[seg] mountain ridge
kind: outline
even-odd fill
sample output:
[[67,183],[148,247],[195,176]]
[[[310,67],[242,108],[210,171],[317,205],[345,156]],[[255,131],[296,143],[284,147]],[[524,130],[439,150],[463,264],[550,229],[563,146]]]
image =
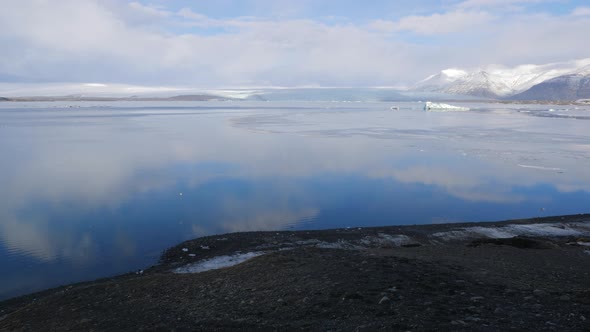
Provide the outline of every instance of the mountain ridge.
[[[445,93],[459,95],[466,95],[494,99],[510,99],[514,97],[520,100],[526,96],[532,97],[541,95],[533,93],[526,94],[525,92],[552,79],[562,77],[562,79],[551,82],[553,96],[561,100],[568,100],[584,98],[590,98],[590,94],[585,87],[583,77],[590,77],[590,58],[565,62],[560,62],[541,65],[521,65],[514,67],[508,67],[496,65],[490,65],[472,70],[468,70],[457,68],[451,68],[443,70],[420,81],[410,88],[411,91]],[[571,83],[573,74],[580,78],[582,86]],[[548,84],[533,91],[539,91]]]
[[590,97],[590,75],[574,74],[569,75],[563,75],[540,83],[521,93],[511,96],[511,99],[520,100],[576,100],[588,98]]

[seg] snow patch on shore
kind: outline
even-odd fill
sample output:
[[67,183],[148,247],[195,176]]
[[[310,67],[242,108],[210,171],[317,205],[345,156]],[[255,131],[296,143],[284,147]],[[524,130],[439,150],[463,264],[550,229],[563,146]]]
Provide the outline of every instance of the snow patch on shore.
[[576,227],[572,225],[562,224],[532,224],[528,225],[513,225],[505,226],[513,232],[518,235],[550,236],[564,236],[583,235],[584,233]]
[[344,240],[339,240],[336,242],[329,242],[323,241],[316,239],[310,239],[306,240],[301,240],[294,243],[296,247],[313,247],[325,249],[336,249],[351,250],[355,250],[362,249],[362,247],[356,245]]
[[431,236],[435,238],[448,241],[451,240],[460,240],[483,237],[490,238],[509,238],[517,236],[548,236],[552,237],[569,236],[575,236],[586,235],[590,233],[590,222],[574,223],[568,224],[564,223],[552,224],[548,223],[544,224],[533,224],[511,225],[496,227],[483,227],[479,226],[462,228],[457,230],[434,233]]
[[371,247],[398,247],[416,242],[406,235],[400,234],[391,235],[383,233],[379,233],[378,236],[368,236],[360,240],[363,245]]
[[407,235],[399,234],[394,234],[378,233],[380,234],[366,236],[359,240],[353,240],[349,241],[342,239],[332,242],[323,241],[318,239],[313,239],[299,240],[291,242],[285,242],[273,244],[266,244],[256,247],[256,250],[274,250],[272,249],[287,250],[305,247],[311,247],[325,249],[357,250],[361,250],[369,248],[383,248],[400,247],[406,245],[414,245],[419,243]]
[[175,269],[172,272],[182,274],[185,273],[197,273],[223,268],[234,266],[256,257],[263,255],[266,252],[250,252],[246,253],[242,253],[231,255],[227,255],[215,257],[210,259],[204,260]]

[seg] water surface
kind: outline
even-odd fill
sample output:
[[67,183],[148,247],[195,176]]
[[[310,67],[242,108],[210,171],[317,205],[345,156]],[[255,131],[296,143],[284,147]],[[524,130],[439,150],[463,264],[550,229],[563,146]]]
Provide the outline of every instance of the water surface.
[[[492,220],[590,212],[590,111],[589,107],[530,105],[470,104],[471,112],[423,112],[421,103],[269,102],[219,102],[0,103],[0,299],[71,282],[98,278],[139,269],[154,264],[164,248],[194,237],[236,231],[325,228]],[[394,104],[401,110],[388,109]]]

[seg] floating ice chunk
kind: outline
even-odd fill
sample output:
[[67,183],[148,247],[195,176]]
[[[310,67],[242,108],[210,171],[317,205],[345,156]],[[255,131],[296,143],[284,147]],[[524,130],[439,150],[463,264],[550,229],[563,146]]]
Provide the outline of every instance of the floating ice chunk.
[[198,273],[216,269],[224,268],[233,266],[244,262],[255,257],[260,256],[264,254],[264,252],[248,252],[248,253],[229,255],[220,256],[190,264],[173,270],[174,273]]
[[563,171],[563,169],[559,168],[549,167],[530,165],[518,164],[519,167],[526,168],[536,169],[540,170],[555,171]]
[[446,104],[440,103],[426,102],[425,107],[424,105],[424,110],[429,111],[469,111],[469,108],[465,107],[457,106]]

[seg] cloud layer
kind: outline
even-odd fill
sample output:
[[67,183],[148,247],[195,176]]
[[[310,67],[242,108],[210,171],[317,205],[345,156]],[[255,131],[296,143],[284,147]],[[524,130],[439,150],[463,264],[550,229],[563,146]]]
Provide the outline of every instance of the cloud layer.
[[[0,15],[0,82],[102,82],[216,87],[276,85],[289,86],[313,85],[334,86],[393,86],[412,83],[443,68],[478,66],[493,63],[509,65],[569,60],[586,57],[590,52],[590,46],[583,42],[590,20],[587,7],[573,5],[567,13],[554,13],[548,9],[530,10],[546,0],[469,0],[448,5],[429,12],[399,16],[385,12],[372,18],[338,17],[318,17],[301,13],[310,13],[309,1],[285,8],[275,18],[232,15],[211,17],[189,7],[156,6],[138,2],[85,0],[23,0],[4,3]],[[254,1],[270,11],[278,10],[267,1]]]

